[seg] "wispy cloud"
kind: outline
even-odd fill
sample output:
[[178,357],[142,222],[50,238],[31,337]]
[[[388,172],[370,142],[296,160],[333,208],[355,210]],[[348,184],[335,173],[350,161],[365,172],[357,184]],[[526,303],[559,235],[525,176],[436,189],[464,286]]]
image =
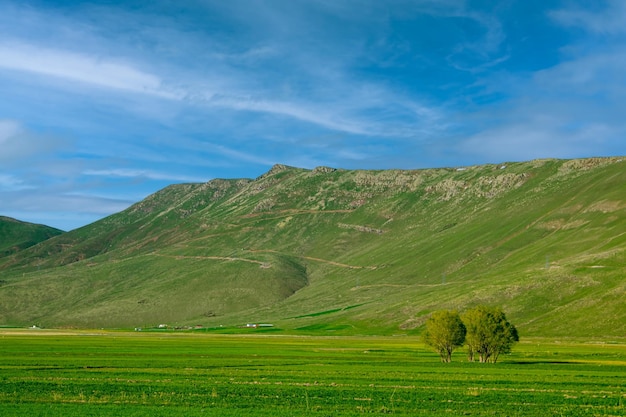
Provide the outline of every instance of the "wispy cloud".
[[[290,101],[260,100],[232,97],[220,97],[206,102],[211,105],[231,109],[271,114],[294,119],[332,130],[361,135],[377,135],[386,134],[392,136],[399,136],[412,135],[412,132],[407,131],[407,124],[416,127],[429,124],[435,112],[434,108],[428,111],[429,115],[420,119],[420,114],[414,113],[405,120],[397,120],[395,125],[376,118],[369,118],[358,112],[369,113],[378,110],[388,102],[382,99],[378,103],[370,101],[370,107],[365,107],[363,102],[359,102],[353,96],[354,102],[346,100],[342,103],[328,101],[326,105],[317,103]],[[404,109],[405,116],[410,110]],[[355,107],[349,107],[352,102]]]
[[15,137],[20,131],[20,127],[18,123],[14,121],[10,120],[0,120],[0,145],[7,141],[11,138]]
[[153,180],[163,180],[173,182],[206,182],[207,178],[201,178],[154,171],[137,169],[123,169],[119,168],[117,169],[106,169],[98,170],[90,169],[83,171],[83,175],[93,176],[97,176],[109,178],[139,178]]
[[[411,110],[431,106],[394,88],[354,75],[352,68],[372,52],[359,38],[365,29],[384,22],[384,13],[378,14],[366,8],[356,14],[353,7],[338,7],[327,3],[311,4],[285,8],[266,3],[259,3],[255,14],[237,14],[226,5],[210,5],[210,11],[216,11],[245,29],[238,37],[216,37],[207,42],[207,38],[180,29],[175,21],[162,17],[155,21],[147,20],[146,15],[118,11],[117,24],[126,29],[119,33],[134,31],[171,56],[171,61],[161,61],[144,50],[134,56],[127,46],[136,42],[137,35],[127,39],[117,34],[115,40],[122,43],[117,57],[111,55],[106,40],[98,37],[99,28],[74,23],[70,17],[55,15],[47,21],[32,12],[27,17],[41,25],[72,27],[71,33],[63,43],[64,47],[48,46],[45,41],[5,40],[0,43],[0,68],[58,78],[73,83],[184,102],[193,106],[260,113],[343,132],[363,135],[412,136],[439,124],[435,118]],[[348,30],[346,42],[332,42],[339,26],[316,42],[313,35],[318,32],[317,25],[332,14],[334,20],[347,20],[354,23],[356,30]],[[86,16],[95,15],[105,24],[114,22],[115,9],[99,8],[83,9]],[[190,57],[174,51],[180,46],[180,50],[195,54],[196,62],[189,65]],[[81,50],[80,37],[88,38],[90,50]],[[289,75],[283,79],[275,79],[275,70]],[[304,35],[297,39],[293,38],[291,29]],[[167,108],[153,117],[166,117]],[[427,111],[431,114],[440,111],[433,107]],[[121,104],[127,108],[131,104],[126,101]],[[187,51],[190,46],[201,49]],[[307,9],[311,11],[311,15],[302,12]],[[259,19],[259,13],[268,19]],[[139,113],[143,106],[136,106]]]
[[[304,97],[281,99],[273,98],[274,94],[257,87],[246,90],[239,87],[249,83],[233,76],[225,83],[226,89],[216,90],[213,86],[207,87],[201,81],[194,85],[193,81],[174,87],[165,85],[161,76],[138,69],[136,64],[80,53],[15,42],[1,42],[0,47],[0,68],[58,78],[71,83],[80,83],[94,87],[128,93],[152,96],[177,101],[183,101],[190,105],[270,114],[320,126],[328,129],[358,134],[375,135],[385,132],[390,135],[405,135],[408,129],[400,127],[407,124],[425,126],[431,122],[436,109],[428,109],[429,117],[425,117],[425,112],[411,112],[410,108],[426,109],[424,105],[373,84],[365,90],[363,84],[359,85],[345,76],[340,80],[333,80],[337,95],[320,97],[321,101],[308,99]],[[384,120],[370,117],[391,101],[396,104],[385,112],[393,111],[404,120],[398,120],[395,126]],[[75,84],[70,84],[68,88],[75,90]],[[319,79],[320,83],[330,80]],[[401,103],[407,104],[404,109]]]
[[489,14],[469,11],[464,8],[455,13],[449,14],[446,16],[461,18],[478,25],[484,29],[484,34],[460,42],[455,46],[453,51],[447,57],[448,62],[456,68],[463,71],[478,72],[488,69],[504,62],[510,58],[508,51],[501,49],[504,43],[506,38],[500,22],[496,17]]
[[215,151],[218,154],[229,158],[235,161],[242,161],[249,162],[262,165],[271,165],[277,162],[272,160],[261,155],[256,154],[252,154],[248,152],[239,151],[225,146],[219,145],[213,145],[208,148]]
[[495,102],[472,107],[472,112],[458,115],[467,136],[455,137],[456,144],[447,151],[462,161],[464,155],[472,159],[474,163],[541,158],[547,156],[565,158],[611,155],[626,152],[626,123],[620,110],[626,106],[626,55],[619,37],[626,33],[626,3],[609,1],[592,9],[576,6],[546,12],[567,43],[559,49],[557,62],[533,72],[506,73],[493,72],[482,75],[480,81],[488,94],[499,98]]
[[110,214],[124,209],[131,205],[134,201],[126,199],[70,193],[31,193],[17,192],[12,194],[14,200],[3,207],[3,212],[13,211],[19,209],[29,212],[33,212],[42,211],[50,213],[56,212],[61,213],[67,212],[68,207],[73,207],[80,208],[80,212],[96,215]]
[[13,191],[29,189],[35,188],[24,183],[24,181],[17,177],[13,175],[5,174],[0,173],[0,191]]
[[59,193],[54,190],[43,190],[35,192],[18,190],[5,194],[11,200],[0,202],[0,210],[3,215],[20,219],[20,220],[49,225],[65,230],[70,230],[82,225],[93,222],[103,217],[126,209],[136,201],[129,199],[120,199],[112,197]]
[[58,77],[73,82],[78,82],[99,87],[110,88],[135,93],[139,93],[172,99],[180,98],[177,94],[164,88],[160,79],[154,75],[140,70],[130,65],[106,58],[62,50],[48,48],[20,42],[9,42],[5,41],[0,43],[0,68],[18,71],[23,71],[48,76]]
[[[626,76],[626,53],[623,49],[619,48],[614,50],[605,50],[572,57],[558,65],[536,73],[534,81],[552,96],[569,97],[585,97],[594,102],[607,100],[606,105],[614,100],[623,101],[626,97]],[[606,111],[611,113],[611,109],[607,107]]]
[[606,0],[600,2],[600,8],[596,7],[592,10],[585,8],[576,6],[552,11],[549,14],[553,19],[564,26],[580,28],[599,34],[626,34],[626,3],[622,0]]
[[[216,176],[257,177],[272,164],[280,162],[307,167],[322,165],[357,168],[415,167],[626,152],[626,124],[621,111],[626,105],[626,55],[623,50],[626,21],[626,4],[619,0],[606,0],[592,6],[580,0],[562,3],[558,10],[539,2],[514,1],[490,3],[461,0],[393,0],[378,2],[315,0],[284,2],[245,0],[176,3],[167,1],[135,2],[131,8],[124,2],[22,2],[11,0],[0,3],[0,157],[0,211],[21,207],[25,212],[46,211],[46,197],[55,209],[89,213],[99,204],[111,211],[173,182],[205,181]],[[29,186],[45,199],[25,198]]]
[[483,162],[521,161],[548,157],[573,158],[588,156],[602,156],[602,150],[607,138],[612,136],[615,132],[609,126],[596,124],[574,129],[568,128],[567,124],[569,120],[554,120],[537,118],[537,119],[517,124],[509,123],[499,128],[488,129],[462,141],[458,151],[468,157]]
[[3,167],[19,167],[23,168],[26,158],[41,157],[65,147],[67,143],[67,141],[44,135],[33,132],[26,129],[19,123],[13,120],[0,120],[0,163],[1,161],[0,173]]

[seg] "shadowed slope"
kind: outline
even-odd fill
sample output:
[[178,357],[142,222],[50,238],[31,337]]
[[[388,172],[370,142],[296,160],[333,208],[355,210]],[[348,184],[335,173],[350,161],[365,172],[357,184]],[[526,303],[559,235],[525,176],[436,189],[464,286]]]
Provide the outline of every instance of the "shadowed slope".
[[8,217],[0,216],[0,257],[12,254],[37,244],[50,238],[64,233],[63,231],[47,226],[19,221]]

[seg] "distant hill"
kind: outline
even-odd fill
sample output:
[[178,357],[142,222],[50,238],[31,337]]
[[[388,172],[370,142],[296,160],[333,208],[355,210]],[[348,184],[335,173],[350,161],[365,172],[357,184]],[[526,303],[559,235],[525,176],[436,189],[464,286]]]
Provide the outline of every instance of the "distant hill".
[[541,160],[444,169],[363,171],[322,167],[308,170],[278,165],[257,179],[214,180],[203,184],[186,184],[169,186],[124,211],[16,253],[0,257],[0,324],[91,327],[143,327],[163,323],[174,325],[232,326],[248,323],[272,323],[275,329],[330,334],[390,334],[418,332],[431,311],[446,308],[462,310],[481,303],[502,306],[523,336],[626,337],[626,187],[626,162],[621,158],[592,158],[573,160]]
[[62,231],[48,226],[24,222],[4,216],[0,216],[0,257],[12,254],[37,244],[50,238],[65,233]]

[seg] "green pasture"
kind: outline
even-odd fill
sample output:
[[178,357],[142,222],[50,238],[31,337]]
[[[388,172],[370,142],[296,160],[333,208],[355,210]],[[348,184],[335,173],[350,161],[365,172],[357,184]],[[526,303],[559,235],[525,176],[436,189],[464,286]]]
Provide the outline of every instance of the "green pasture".
[[462,351],[455,352],[451,364],[441,364],[437,354],[426,349],[418,339],[407,337],[327,337],[271,335],[213,335],[186,333],[58,332],[41,330],[6,330],[0,334],[0,415],[5,416],[178,416],[353,416],[365,414],[389,414],[413,416],[626,416],[626,345],[622,343],[547,342],[539,339],[523,341],[497,364],[468,363]]

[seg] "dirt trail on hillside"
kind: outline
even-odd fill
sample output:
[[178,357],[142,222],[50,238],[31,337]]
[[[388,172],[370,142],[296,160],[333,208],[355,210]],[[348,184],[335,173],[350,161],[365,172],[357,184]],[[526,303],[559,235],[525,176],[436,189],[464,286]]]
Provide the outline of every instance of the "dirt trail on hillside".
[[[227,256],[212,256],[190,255],[172,255],[155,253],[152,255],[179,260],[187,259],[208,260],[237,261],[252,263],[257,264],[264,268],[268,268],[272,265],[267,262],[247,258]],[[296,257],[302,259],[323,263],[343,268],[358,270],[364,269],[371,270],[375,270],[379,268],[376,266],[362,266],[350,265],[325,259],[300,255],[287,254],[274,250],[265,250],[261,249],[257,250],[251,249],[247,252],[256,253],[273,253],[281,255]]]
[[269,264],[266,262],[245,258],[225,256],[197,256],[177,255],[155,254],[153,255],[158,256],[165,257],[178,260],[185,259],[213,260],[235,261],[239,261],[252,263],[257,264],[263,267],[269,267]]
[[275,250],[254,250],[250,249],[249,252],[259,252],[274,253],[289,256],[297,257],[297,258],[309,260],[328,264],[344,268],[353,269],[365,269],[374,270],[378,268],[377,266],[358,266],[345,264],[325,259],[319,258],[300,255],[287,254],[279,252]]
[[262,211],[251,213],[246,214],[241,216],[243,218],[250,218],[257,217],[265,215],[276,215],[282,217],[286,215],[311,214],[322,214],[345,213],[350,213],[354,211],[353,209],[322,210],[316,209],[318,210],[312,209],[308,210],[298,209],[284,209],[286,210],[266,211]]

